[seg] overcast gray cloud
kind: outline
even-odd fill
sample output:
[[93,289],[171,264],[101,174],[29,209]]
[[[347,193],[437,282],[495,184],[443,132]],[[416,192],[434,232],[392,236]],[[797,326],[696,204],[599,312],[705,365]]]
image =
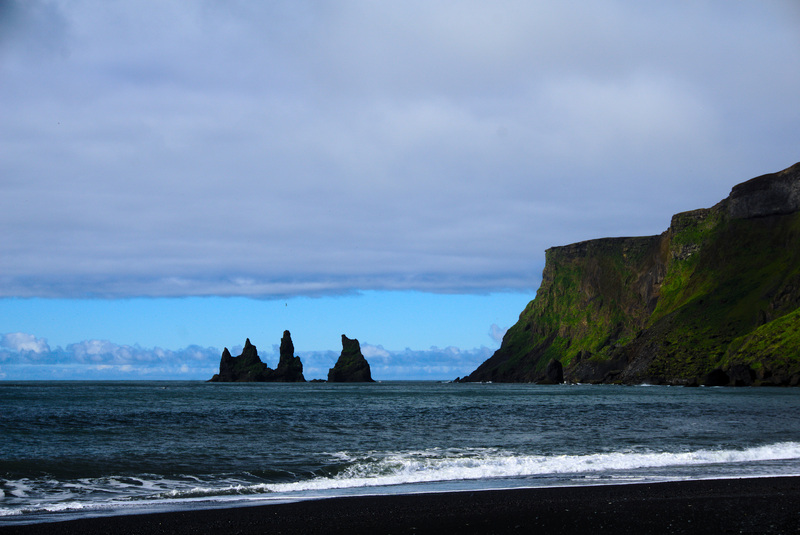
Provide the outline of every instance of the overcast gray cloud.
[[607,235],[649,234],[664,231],[673,212],[709,206],[726,195],[734,183],[796,163],[800,138],[800,15],[790,1],[661,3],[625,1],[573,2],[187,2],[171,1],[102,2],[90,1],[0,2],[0,225],[6,230],[0,244],[0,296],[308,295],[364,289],[412,289],[453,292],[536,289],[546,247]]

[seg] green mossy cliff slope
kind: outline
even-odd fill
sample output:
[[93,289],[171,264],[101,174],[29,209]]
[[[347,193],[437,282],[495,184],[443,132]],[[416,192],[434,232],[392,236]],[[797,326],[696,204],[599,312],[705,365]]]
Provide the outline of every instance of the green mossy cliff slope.
[[800,385],[800,163],[780,172],[761,176],[735,186],[728,197],[713,207],[674,215],[669,229],[659,236],[599,239],[548,249],[542,283],[536,295],[504,337],[500,350],[462,381],[523,382],[552,382],[552,369],[561,368],[566,382],[738,385]]

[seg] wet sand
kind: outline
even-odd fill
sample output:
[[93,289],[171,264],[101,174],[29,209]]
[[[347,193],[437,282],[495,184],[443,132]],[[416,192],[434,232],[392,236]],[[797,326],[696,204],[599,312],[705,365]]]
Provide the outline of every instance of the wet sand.
[[800,477],[737,479],[587,487],[557,488],[339,498],[275,505],[96,518],[18,526],[0,527],[0,534],[189,534],[211,533],[226,534],[280,533],[285,534],[369,533],[374,534],[466,533],[609,533],[620,534],[669,533],[800,533]]

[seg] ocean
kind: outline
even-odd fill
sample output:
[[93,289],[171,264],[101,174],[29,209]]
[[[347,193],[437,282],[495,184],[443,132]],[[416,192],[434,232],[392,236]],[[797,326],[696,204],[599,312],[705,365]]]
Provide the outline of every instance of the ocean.
[[531,487],[619,484],[690,479],[800,475],[800,388],[688,388],[657,386],[478,384],[422,382],[386,382],[370,384],[250,384],[133,381],[129,382],[0,382],[0,526],[94,516],[264,504],[348,495],[413,493]]

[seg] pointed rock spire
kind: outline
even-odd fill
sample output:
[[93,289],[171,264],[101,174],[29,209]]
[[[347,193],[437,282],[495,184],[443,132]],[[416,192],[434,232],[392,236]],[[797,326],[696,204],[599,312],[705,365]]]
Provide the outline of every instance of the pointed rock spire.
[[271,369],[259,358],[256,346],[252,344],[249,338],[246,339],[242,352],[238,357],[232,357],[226,346],[223,351],[220,363],[220,372],[211,378],[210,382],[305,382],[302,372],[303,367],[299,357],[293,356],[294,348],[288,331],[284,331],[284,335],[281,344],[281,358],[276,370]]
[[344,333],[342,336],[342,344],[343,348],[339,358],[333,368],[329,370],[328,379],[329,382],[374,382],[371,376],[371,372],[369,364],[361,352],[359,343],[357,339],[349,339]]

